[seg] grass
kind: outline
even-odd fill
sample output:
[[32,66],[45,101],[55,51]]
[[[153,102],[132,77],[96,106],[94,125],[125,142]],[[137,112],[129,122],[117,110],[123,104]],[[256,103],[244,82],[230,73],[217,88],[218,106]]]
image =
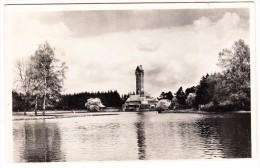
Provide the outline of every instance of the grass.
[[119,115],[117,114],[110,114],[102,112],[98,112],[92,113],[85,111],[46,111],[44,116],[43,114],[42,116],[42,112],[38,112],[38,114],[36,117],[34,112],[27,112],[27,115],[24,115],[23,112],[13,112],[13,121],[24,120],[37,120],[50,119],[65,118],[80,117],[93,116],[110,115]]

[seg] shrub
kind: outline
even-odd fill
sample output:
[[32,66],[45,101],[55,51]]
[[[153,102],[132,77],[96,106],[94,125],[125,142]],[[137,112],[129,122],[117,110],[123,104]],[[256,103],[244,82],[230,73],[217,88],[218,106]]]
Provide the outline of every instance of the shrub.
[[236,107],[236,105],[232,104],[229,102],[222,102],[218,104],[213,104],[215,103],[211,102],[207,104],[201,108],[201,110],[211,112],[224,112],[237,110]]
[[171,101],[170,101],[166,99],[163,99],[159,101],[156,106],[157,110],[160,111],[168,110],[171,104]]
[[98,98],[89,98],[85,104],[85,108],[86,106],[87,110],[92,111],[100,111],[98,110],[102,107],[106,107],[100,102],[102,101]]

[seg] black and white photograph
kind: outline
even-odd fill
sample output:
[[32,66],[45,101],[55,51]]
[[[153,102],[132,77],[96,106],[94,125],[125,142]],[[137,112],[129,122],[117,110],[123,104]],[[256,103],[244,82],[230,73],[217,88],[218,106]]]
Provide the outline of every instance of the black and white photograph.
[[65,5],[37,4],[4,5],[4,52],[5,66],[9,73],[5,77],[10,84],[5,92],[11,100],[5,111],[10,119],[10,151],[13,163],[74,162],[131,161],[167,161],[204,159],[208,160],[241,159],[252,159],[255,155],[255,84],[254,21],[254,2],[243,2],[241,3],[186,3],[102,4],[69,4]]

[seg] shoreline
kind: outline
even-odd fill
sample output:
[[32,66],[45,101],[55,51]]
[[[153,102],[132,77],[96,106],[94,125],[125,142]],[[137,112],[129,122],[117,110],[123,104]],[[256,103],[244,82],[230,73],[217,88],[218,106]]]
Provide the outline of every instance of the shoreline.
[[36,116],[35,117],[34,112],[27,112],[27,115],[24,115],[23,112],[20,112],[20,114],[13,114],[17,112],[13,112],[12,119],[12,121],[31,120],[40,120],[51,119],[68,118],[80,117],[95,116],[113,115],[120,115],[118,114],[113,114],[106,112],[95,112],[77,111],[55,111],[48,111],[44,114],[46,115],[42,115],[42,112],[38,112],[38,115]]
[[[23,115],[23,112],[13,112],[12,119],[12,121],[31,120],[41,120],[50,119],[69,118],[80,117],[95,116],[114,115],[120,115],[119,112],[119,111],[99,112],[88,112],[84,110],[81,110],[77,111],[46,111],[45,115],[43,117],[42,112],[38,112],[38,115],[36,116],[35,117],[34,112],[27,112],[27,115]],[[167,113],[165,114],[172,113],[181,113],[200,114],[227,114],[246,113],[251,113],[251,111],[240,111],[220,112],[209,112],[198,110],[185,109],[181,109],[179,110],[172,110],[159,113],[157,114],[162,114]],[[156,111],[147,111],[147,113],[150,112],[158,112]],[[146,111],[145,111],[141,113],[146,113]],[[124,112],[127,113],[132,113],[130,112]]]
[[251,111],[231,111],[215,112],[211,112],[199,110],[185,109],[176,109],[178,110],[173,110],[163,111],[160,113],[183,113],[198,114],[227,114],[242,113],[251,113]]

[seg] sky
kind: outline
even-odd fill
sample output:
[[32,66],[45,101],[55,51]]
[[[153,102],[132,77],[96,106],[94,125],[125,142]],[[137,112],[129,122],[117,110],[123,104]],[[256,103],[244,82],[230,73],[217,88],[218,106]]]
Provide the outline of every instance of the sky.
[[5,16],[7,23],[5,29],[5,36],[7,48],[6,54],[11,56],[14,61],[18,59],[25,59],[32,55],[39,45],[47,41],[56,49],[56,57],[67,64],[68,69],[64,83],[64,89],[63,93],[72,93],[98,91],[117,90],[120,94],[124,94],[135,91],[135,70],[138,65],[142,65],[144,70],[144,89],[154,97],[158,97],[162,91],[172,91],[174,94],[181,86],[185,89],[199,84],[200,79],[204,75],[220,71],[222,70],[216,65],[218,60],[218,53],[225,48],[231,48],[235,40],[243,39],[248,45],[250,40],[249,25],[249,10],[246,8],[227,8],[223,9],[161,9],[133,10],[107,10],[97,11],[93,10],[81,11],[17,11],[13,10]]

